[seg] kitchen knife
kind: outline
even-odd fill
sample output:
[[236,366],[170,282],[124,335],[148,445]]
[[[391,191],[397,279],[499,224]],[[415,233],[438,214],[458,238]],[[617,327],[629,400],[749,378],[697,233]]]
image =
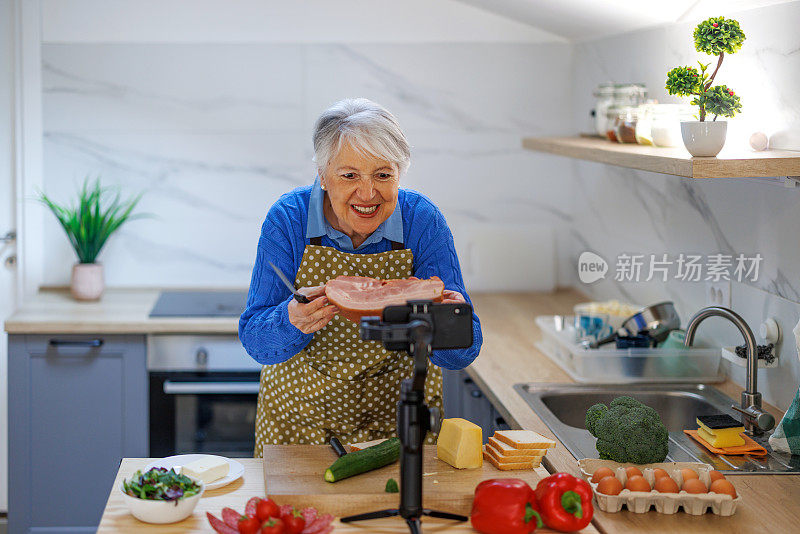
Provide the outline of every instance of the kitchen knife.
[[339,457],[341,457],[348,453],[340,441],[336,436],[332,436],[330,440],[330,444],[333,449]]
[[285,285],[293,295],[294,299],[301,303],[306,304],[312,301],[306,296],[296,291],[294,287],[287,277],[280,271],[280,269],[271,262],[268,262],[279,278]]

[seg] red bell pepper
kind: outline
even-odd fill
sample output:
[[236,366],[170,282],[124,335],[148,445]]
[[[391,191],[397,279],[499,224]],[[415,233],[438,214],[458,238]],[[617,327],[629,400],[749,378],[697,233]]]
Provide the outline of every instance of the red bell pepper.
[[535,492],[537,502],[542,519],[549,528],[563,532],[573,532],[584,528],[590,523],[593,515],[592,499],[593,495],[591,487],[585,480],[579,479],[567,473],[556,473],[540,481],[537,486]]
[[542,521],[539,514],[533,489],[524,481],[520,479],[506,478],[508,479],[492,479],[483,481],[476,486],[475,494],[471,514],[471,524],[475,529],[484,534],[527,534],[542,526]]

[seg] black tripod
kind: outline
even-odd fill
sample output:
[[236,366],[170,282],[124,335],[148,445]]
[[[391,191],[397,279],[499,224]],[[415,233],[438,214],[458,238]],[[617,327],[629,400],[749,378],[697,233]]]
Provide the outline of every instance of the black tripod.
[[[374,318],[362,318],[360,334],[363,340],[382,340],[389,350],[406,350],[414,360],[414,373],[412,378],[404,379],[401,384],[397,421],[397,433],[401,443],[400,466],[400,508],[375,511],[341,518],[342,523],[389,517],[400,516],[405,519],[412,534],[421,533],[421,515],[467,522],[468,516],[422,508],[423,487],[422,483],[423,443],[428,430],[437,431],[442,419],[437,407],[432,409],[425,404],[424,385],[427,373],[428,359],[432,351],[434,336],[434,323],[430,309],[433,305],[429,301],[409,302],[408,313],[404,318],[409,319],[402,323],[382,322]],[[463,314],[465,305],[435,305],[440,306],[451,306],[450,310],[456,315]],[[384,322],[391,313],[388,307],[384,313]],[[471,346],[471,322],[470,318],[470,342]]]

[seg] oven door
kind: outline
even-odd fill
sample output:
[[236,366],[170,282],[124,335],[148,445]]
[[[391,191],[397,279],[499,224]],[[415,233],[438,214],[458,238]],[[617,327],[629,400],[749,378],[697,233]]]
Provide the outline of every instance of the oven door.
[[214,454],[231,457],[248,457],[253,454],[255,445],[255,421],[259,384],[259,372],[176,372],[151,372],[149,378],[150,457],[163,457],[177,454],[196,453]]

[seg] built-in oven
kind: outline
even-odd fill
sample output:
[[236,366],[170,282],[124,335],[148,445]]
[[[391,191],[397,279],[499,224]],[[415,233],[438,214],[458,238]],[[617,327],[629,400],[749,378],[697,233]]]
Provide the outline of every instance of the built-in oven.
[[261,366],[246,353],[235,335],[150,335],[148,340],[149,406],[149,429],[150,457],[158,457],[188,453],[205,453],[233,457],[252,456],[254,448],[255,420]]

